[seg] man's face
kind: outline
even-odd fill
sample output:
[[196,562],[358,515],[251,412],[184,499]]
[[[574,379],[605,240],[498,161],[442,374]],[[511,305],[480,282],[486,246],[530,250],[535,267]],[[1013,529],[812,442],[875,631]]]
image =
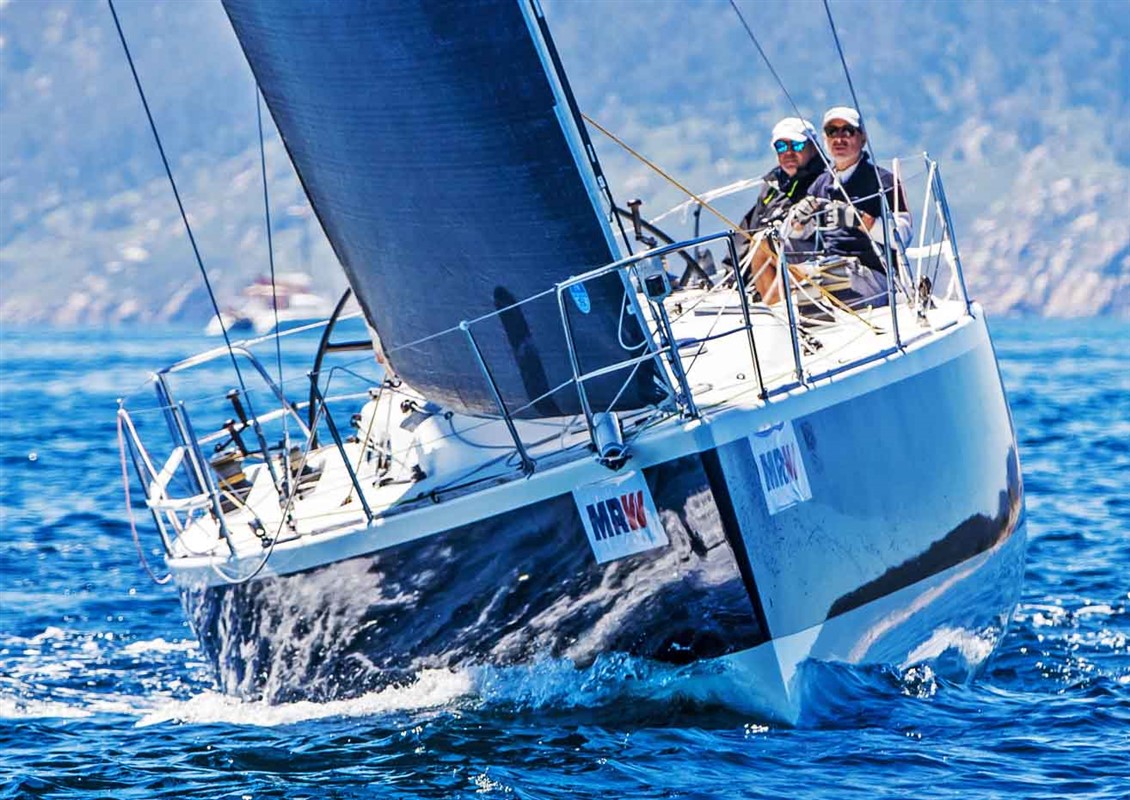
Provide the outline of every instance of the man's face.
[[[790,177],[795,175],[799,169],[813,157],[815,149],[810,142],[796,142],[782,139],[774,143],[774,147],[777,152],[778,164]],[[798,151],[795,147],[803,145],[803,149]]]
[[845,120],[837,118],[828,121],[825,125],[824,130],[826,143],[832,158],[838,167],[848,167],[859,159],[865,140],[863,132]]

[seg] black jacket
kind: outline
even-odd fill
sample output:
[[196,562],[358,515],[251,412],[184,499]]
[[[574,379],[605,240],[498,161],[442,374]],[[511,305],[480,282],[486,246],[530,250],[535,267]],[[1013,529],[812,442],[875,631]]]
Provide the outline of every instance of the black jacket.
[[[790,177],[779,165],[762,177],[764,184],[755,204],[743,218],[740,225],[741,230],[751,232],[764,228],[771,222],[779,222],[791,206],[806,196],[815,180],[825,172],[823,160],[817,154],[798,169],[797,173]],[[739,263],[744,260],[751,241],[746,237],[739,234],[734,237],[739,259]]]
[[[894,176],[890,171],[875,167],[870,160],[867,153],[863,152],[855,170],[843,185],[843,189],[851,199],[856,208],[876,218],[881,218],[882,204],[879,196],[881,180],[889,208],[895,208]],[[858,257],[862,264],[879,271],[885,271],[872,239],[868,232],[858,227],[829,229],[822,233],[823,246],[828,253]],[[834,200],[844,201],[843,193],[835,186],[835,178],[831,172],[826,172],[812,182],[808,192],[812,196]],[[905,211],[908,207],[905,197],[900,195],[898,206]]]

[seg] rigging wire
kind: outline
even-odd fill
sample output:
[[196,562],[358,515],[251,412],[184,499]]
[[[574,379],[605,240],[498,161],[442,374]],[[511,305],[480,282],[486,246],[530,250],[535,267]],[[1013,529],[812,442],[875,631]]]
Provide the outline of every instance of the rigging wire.
[[[768,56],[734,0],[729,0],[730,4],[746,32],[748,37],[752,42],[798,118],[804,119],[804,116],[777,72]],[[834,164],[821,147],[816,146],[816,153],[822,160],[827,170],[834,172]],[[834,184],[840,191],[848,204],[854,209],[855,205],[852,200],[838,180]],[[858,103],[855,98],[854,87],[851,92],[858,113]],[[869,154],[875,167],[874,157],[869,148]],[[839,41],[837,36],[837,46],[839,46]],[[827,0],[825,0],[825,7],[827,7]],[[833,25],[833,33],[835,36],[835,30]]]
[[787,89],[783,81],[778,74],[756,36],[738,7],[735,0],[729,0],[730,4],[751,41],[754,45],[775,80],[798,117],[803,119],[803,114]]
[[[881,220],[884,234],[883,251],[884,262],[894,267],[895,275],[888,276],[889,286],[894,287],[898,270],[891,257],[893,252],[888,214],[892,212],[887,201],[879,169],[869,137],[865,137],[864,143],[871,162],[880,191]],[[829,4],[829,0],[823,0],[823,4],[852,99],[853,106],[860,118],[860,127],[866,130],[865,122],[851,75]],[[900,189],[896,180],[893,185],[896,204]],[[894,299],[893,293],[890,299],[893,305]]]
[[[859,103],[858,98],[838,33],[830,8],[828,0],[823,0],[823,4],[847,83],[854,107],[860,119],[860,127],[866,130],[865,119]],[[864,144],[874,164],[874,155],[869,136]]]
[[201,274],[213,309],[220,324],[221,331],[243,394],[250,402],[244,381],[235,356],[228,331],[222,316],[209,278],[193,233],[167,157],[122,28],[115,7],[113,0],[107,0],[121,43],[145,112],[168,179],[170,184],[199,269]]
[[[113,0],[107,0],[108,5],[134,81],[176,202],[213,310],[219,323],[224,342],[251,419],[257,419],[249,392],[241,371],[209,277],[189,221],[166,154],[117,13]],[[254,429],[263,453],[263,457],[273,480],[277,486],[278,481],[269,455],[267,443],[260,427],[256,421]]]
[[[266,230],[272,297],[272,307],[274,318],[277,369],[280,388],[284,385],[281,349],[281,338],[279,334],[279,323],[277,290],[268,184],[265,160],[265,149],[262,114],[262,97],[256,84],[256,104],[259,148]],[[284,413],[282,420],[284,441],[289,442],[288,423],[287,417]]]

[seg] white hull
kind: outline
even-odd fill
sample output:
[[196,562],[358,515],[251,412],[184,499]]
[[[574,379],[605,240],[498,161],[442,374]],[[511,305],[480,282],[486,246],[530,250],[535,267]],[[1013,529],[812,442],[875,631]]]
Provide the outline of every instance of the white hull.
[[[298,535],[278,541],[265,565],[263,545],[246,528],[232,559],[205,520],[179,537],[169,563],[226,691],[275,699],[340,697],[346,675],[349,693],[437,666],[514,663],[551,654],[584,664],[599,653],[621,649],[666,660],[718,659],[721,667],[747,676],[748,697],[734,700],[789,722],[802,714],[806,690],[799,665],[807,659],[897,665],[934,658],[941,638],[975,617],[989,652],[1016,602],[1024,545],[1021,490],[1011,427],[984,321],[951,308],[954,318],[941,331],[924,331],[902,351],[849,370],[814,388],[795,388],[766,403],[746,390],[713,405],[703,401],[699,420],[670,419],[633,439],[629,463],[617,474],[586,456],[552,461],[533,448],[540,469],[475,491],[429,495],[435,460],[427,461],[430,476],[407,487],[422,500],[406,502],[404,486],[371,488],[369,507],[400,501],[404,509],[366,521],[358,502],[341,503],[353,487],[343,475],[324,474],[298,514]],[[633,471],[646,476],[670,543],[599,565],[577,517],[579,491]],[[770,514],[750,435],[783,421],[797,432],[812,497]],[[419,637],[412,625],[369,643],[357,639],[355,630],[382,626],[381,615],[448,615],[454,604],[471,603],[468,620],[438,638]],[[533,574],[541,606],[499,611],[500,598],[519,593]],[[266,621],[280,607],[323,621],[316,631],[296,636],[292,617]],[[587,587],[557,598],[551,586],[580,576]],[[740,346],[715,356],[733,374]],[[227,583],[258,568],[252,590]],[[446,452],[446,470],[475,467]],[[696,608],[699,619],[679,621],[676,607]],[[665,594],[675,606],[639,613]],[[295,666],[295,651],[321,653],[324,660],[304,658]],[[247,501],[266,491],[263,471]],[[415,578],[425,567],[435,573],[435,584]],[[237,538],[239,513],[229,515],[229,528]]]

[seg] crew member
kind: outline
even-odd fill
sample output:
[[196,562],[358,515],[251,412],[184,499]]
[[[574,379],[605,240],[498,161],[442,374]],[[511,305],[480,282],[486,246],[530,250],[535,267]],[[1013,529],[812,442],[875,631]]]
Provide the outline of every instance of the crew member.
[[812,182],[808,193],[814,200],[806,201],[813,209],[821,208],[826,220],[830,209],[837,210],[840,224],[820,226],[820,239],[826,254],[856,257],[871,273],[863,272],[853,284],[853,291],[880,306],[886,302],[887,271],[882,259],[884,236],[881,195],[885,196],[887,205],[892,214],[890,227],[902,243],[909,243],[912,231],[912,219],[902,186],[896,188],[893,173],[872,163],[864,148],[867,138],[858,110],[845,106],[828,109],[823,119],[823,130],[827,148],[832,160],[832,168]]
[[[772,130],[771,143],[777,156],[777,166],[763,176],[763,187],[756,202],[741,222],[741,231],[735,235],[735,243],[743,274],[752,279],[758,292],[768,302],[774,302],[773,280],[768,267],[778,259],[774,247],[765,235],[771,226],[782,221],[791,207],[806,196],[816,178],[824,172],[825,159],[818,151],[815,128],[810,122],[798,117],[788,117],[779,121]],[[795,238],[786,241],[786,252],[801,254],[814,248],[814,240]]]

